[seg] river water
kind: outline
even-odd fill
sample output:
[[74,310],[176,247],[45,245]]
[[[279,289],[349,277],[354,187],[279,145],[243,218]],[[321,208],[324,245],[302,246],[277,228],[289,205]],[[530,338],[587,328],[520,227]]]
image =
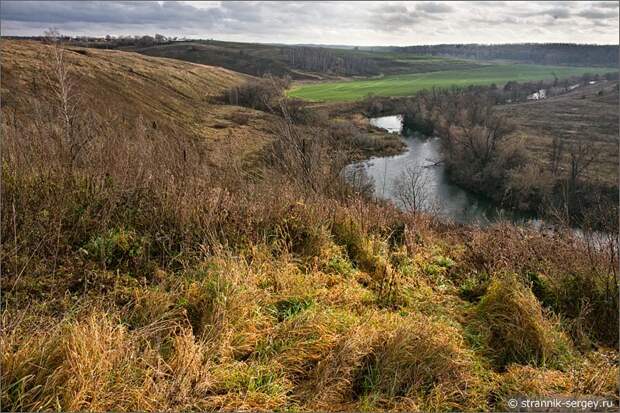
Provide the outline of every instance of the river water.
[[[407,146],[406,151],[400,155],[385,157],[377,157],[349,166],[349,174],[363,171],[371,180],[377,197],[392,200],[398,207],[405,208],[397,194],[396,187],[396,180],[403,172],[408,170],[420,175],[421,189],[424,195],[423,209],[459,223],[469,224],[488,225],[500,219],[505,219],[521,224],[539,225],[540,221],[531,216],[500,208],[488,199],[468,191],[450,182],[442,164],[437,162],[441,160],[441,151],[439,138],[435,137],[413,136],[401,136]],[[371,124],[385,129],[393,133],[402,133],[402,116],[387,116],[370,119]]]

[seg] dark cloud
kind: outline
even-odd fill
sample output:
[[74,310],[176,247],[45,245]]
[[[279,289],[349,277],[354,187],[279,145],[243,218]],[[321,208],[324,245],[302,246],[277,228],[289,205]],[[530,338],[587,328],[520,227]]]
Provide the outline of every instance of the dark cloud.
[[378,30],[388,31],[390,32],[410,29],[416,24],[422,21],[422,15],[414,10],[409,9],[405,4],[385,4],[377,7],[369,18],[369,22]]
[[554,7],[556,8],[549,9],[544,11],[543,14],[550,16],[555,19],[565,19],[570,18],[572,14],[570,10],[568,8]]
[[588,9],[590,10],[585,10],[577,13],[577,15],[584,18],[596,20],[603,19],[618,17],[618,11],[607,11],[592,9]]
[[418,2],[413,9],[404,4],[388,4],[377,6],[375,11],[369,19],[371,24],[380,29],[392,32],[402,30],[409,30],[415,27],[416,24],[425,22],[443,20],[439,15],[452,12],[453,8],[445,4],[432,2]]
[[522,17],[549,17],[555,19],[568,19],[573,15],[571,10],[574,5],[569,2],[553,2],[554,7],[537,10],[537,9],[518,12],[517,14]]
[[616,1],[603,1],[599,2],[593,3],[593,7],[602,8],[618,9],[620,4],[620,2]]
[[453,12],[454,8],[447,4],[442,3],[426,2],[421,2],[416,4],[416,10],[431,14],[441,14]]
[[80,22],[85,23],[135,24],[162,24],[166,26],[198,23],[209,26],[224,17],[225,10],[220,8],[208,9],[197,9],[187,4],[178,2],[159,2],[101,1],[80,2],[68,1],[2,1],[1,6],[2,20],[56,24]]

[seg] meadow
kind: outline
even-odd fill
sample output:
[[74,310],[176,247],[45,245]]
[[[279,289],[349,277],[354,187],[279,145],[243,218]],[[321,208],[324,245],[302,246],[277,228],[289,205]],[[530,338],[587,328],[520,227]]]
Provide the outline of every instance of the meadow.
[[509,81],[528,81],[553,79],[554,75],[558,78],[582,75],[586,73],[601,74],[615,70],[608,68],[550,66],[524,64],[494,64],[482,67],[419,73],[394,75],[376,79],[305,84],[295,87],[289,92],[289,96],[312,101],[352,101],[361,99],[371,94],[379,96],[408,96],[422,90],[434,87],[441,87],[496,84],[501,85]]

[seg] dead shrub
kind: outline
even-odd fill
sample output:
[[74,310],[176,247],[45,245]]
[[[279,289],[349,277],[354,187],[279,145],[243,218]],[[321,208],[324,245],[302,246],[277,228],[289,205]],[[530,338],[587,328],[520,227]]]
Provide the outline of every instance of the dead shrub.
[[219,99],[227,104],[232,105],[243,106],[270,112],[274,112],[278,105],[288,84],[288,80],[274,77],[268,75],[260,79],[252,79],[241,85],[230,88]]

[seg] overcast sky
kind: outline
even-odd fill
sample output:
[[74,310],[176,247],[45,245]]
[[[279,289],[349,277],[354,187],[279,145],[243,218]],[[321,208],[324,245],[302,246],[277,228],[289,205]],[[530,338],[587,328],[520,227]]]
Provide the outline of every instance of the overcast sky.
[[365,45],[404,45],[450,43],[576,42],[581,43],[618,44],[618,2],[569,2],[370,2],[257,2],[125,1],[0,1],[1,35],[40,35],[50,27],[56,27],[66,35],[127,35],[159,33],[170,36],[260,42]]

